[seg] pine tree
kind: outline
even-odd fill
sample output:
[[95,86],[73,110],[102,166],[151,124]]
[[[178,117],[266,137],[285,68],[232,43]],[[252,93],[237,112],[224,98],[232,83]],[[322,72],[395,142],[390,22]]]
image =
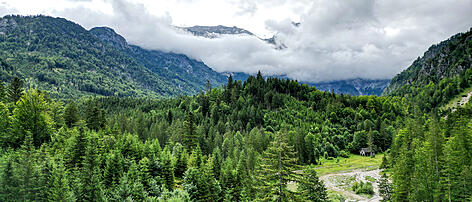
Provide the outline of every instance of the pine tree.
[[443,190],[445,190],[445,200],[450,201],[467,201],[472,195],[472,175],[469,171],[472,169],[472,131],[470,123],[467,122],[470,120],[460,120],[458,125],[453,131],[453,136],[449,138],[449,139],[445,145],[445,154],[444,156],[445,160],[443,186]]
[[199,168],[195,167],[191,167],[186,171],[183,185],[183,189],[189,193],[191,199],[195,201],[220,201],[221,197],[220,195],[221,191],[221,188],[216,179],[215,179],[211,170],[211,166],[208,163]]
[[119,184],[119,180],[121,179],[123,172],[123,166],[124,160],[123,156],[120,151],[116,150],[114,150],[109,154],[107,158],[103,176],[103,180],[107,188],[108,187],[113,187]]
[[87,140],[87,145],[85,149],[85,156],[83,157],[82,166],[78,172],[79,180],[78,187],[73,187],[78,192],[76,195],[78,201],[104,201],[103,183],[102,176],[100,171],[99,158],[100,160],[96,141],[97,143],[97,139],[92,133]]
[[296,200],[297,198],[296,193],[287,188],[288,183],[298,182],[301,179],[295,171],[299,169],[297,163],[296,152],[294,152],[293,146],[288,145],[287,140],[284,134],[279,132],[275,135],[274,139],[264,153],[258,175],[259,182],[261,183],[260,190],[260,198],[263,200],[270,200],[281,201]]
[[8,95],[11,102],[16,103],[23,95],[23,83],[19,78],[15,76],[12,80],[8,89]]
[[88,143],[87,138],[87,133],[85,130],[85,126],[84,126],[80,128],[75,128],[71,130],[69,130],[72,137],[68,139],[68,143],[66,148],[65,149],[64,159],[65,161],[66,167],[70,169],[73,168],[77,167],[78,168],[83,166],[82,161],[86,153],[87,143]]
[[212,169],[215,177],[218,181],[219,180],[221,168],[222,160],[223,160],[222,157],[220,149],[217,146],[213,151],[212,157],[213,167]]
[[303,171],[302,178],[299,183],[298,190],[298,192],[300,192],[302,196],[305,200],[321,202],[322,201],[328,201],[327,192],[323,182],[320,181],[318,177],[314,166],[307,166]]

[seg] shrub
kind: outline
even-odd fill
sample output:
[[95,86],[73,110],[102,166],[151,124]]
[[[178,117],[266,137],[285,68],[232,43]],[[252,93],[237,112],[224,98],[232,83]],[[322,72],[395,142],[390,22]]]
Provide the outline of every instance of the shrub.
[[357,194],[365,194],[372,195],[374,194],[373,187],[371,182],[365,182],[367,183],[361,182],[355,182],[352,187],[352,190]]

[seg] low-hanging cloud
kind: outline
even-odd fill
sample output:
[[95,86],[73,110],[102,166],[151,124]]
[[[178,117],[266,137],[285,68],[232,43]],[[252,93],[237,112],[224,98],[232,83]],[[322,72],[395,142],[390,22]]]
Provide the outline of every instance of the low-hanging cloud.
[[[138,45],[144,48],[181,53],[202,61],[215,70],[221,72],[244,72],[253,74],[260,70],[267,75],[286,75],[291,78],[311,82],[319,82],[357,78],[374,79],[386,79],[392,77],[406,67],[432,44],[437,43],[456,33],[467,31],[472,25],[472,0],[457,0],[452,2],[448,0],[424,0],[412,1],[408,0],[386,1],[364,0],[317,0],[308,5],[312,7],[300,16],[300,26],[294,26],[291,19],[279,21],[267,20],[266,27],[275,33],[278,41],[287,47],[283,49],[278,49],[254,36],[240,35],[235,36],[227,35],[212,39],[197,37],[172,27],[172,19],[170,15],[157,17],[151,14],[144,5],[132,3],[124,0],[109,1],[113,10],[112,15],[84,7],[77,7],[55,12],[51,14],[71,19],[88,28],[96,26],[109,26],[125,37],[129,43]],[[256,12],[261,5],[251,4],[249,11]]]

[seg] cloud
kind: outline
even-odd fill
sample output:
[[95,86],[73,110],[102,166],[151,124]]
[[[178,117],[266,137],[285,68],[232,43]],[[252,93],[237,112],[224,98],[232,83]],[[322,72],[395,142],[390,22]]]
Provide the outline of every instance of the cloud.
[[[286,75],[291,78],[306,81],[317,82],[357,78],[374,79],[388,79],[407,67],[431,45],[446,39],[455,33],[468,31],[472,24],[472,1],[464,0],[451,1],[445,0],[424,0],[412,1],[408,0],[386,1],[364,0],[321,0],[305,1],[309,9],[301,8],[297,0],[278,0],[279,5],[294,5],[291,9],[300,11],[300,26],[296,27],[291,22],[295,19],[273,20],[269,14],[265,23],[267,29],[277,34],[277,39],[288,47],[278,51],[271,45],[253,36],[224,36],[214,39],[196,37],[176,29],[172,26],[172,18],[169,14],[155,17],[143,4],[129,2],[124,0],[108,1],[112,9],[112,13],[104,13],[97,9],[91,10],[90,6],[80,6],[55,11],[50,14],[68,18],[88,28],[96,26],[109,26],[125,37],[129,42],[146,48],[181,53],[202,61],[215,70],[221,72],[225,71],[255,73],[260,70],[265,74]],[[236,4],[239,10],[236,15],[250,15],[263,11],[268,6],[266,1],[228,0]],[[178,0],[181,2],[190,0]]]

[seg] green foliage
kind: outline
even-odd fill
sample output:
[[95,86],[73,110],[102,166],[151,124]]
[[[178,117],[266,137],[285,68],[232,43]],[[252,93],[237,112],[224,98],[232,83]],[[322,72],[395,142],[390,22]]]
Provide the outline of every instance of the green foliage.
[[29,133],[32,135],[33,140],[33,144],[38,148],[42,143],[50,141],[52,132],[52,125],[50,116],[48,110],[49,104],[44,97],[38,90],[30,90],[17,102],[16,107],[13,111],[13,118],[12,122],[13,128],[15,132],[10,138],[14,140],[11,146],[18,147],[25,139],[25,135]]
[[294,151],[293,146],[289,146],[285,136],[282,132],[278,132],[275,136],[274,139],[264,153],[260,167],[258,178],[260,184],[261,184],[260,188],[262,191],[260,197],[263,200],[274,200],[279,201],[296,200],[296,194],[287,188],[287,184],[299,181],[299,176],[295,171],[299,169],[297,163],[296,154]]
[[9,99],[11,102],[16,103],[22,97],[23,93],[23,83],[19,78],[15,76],[12,80],[8,89],[8,93]]
[[382,201],[390,201],[392,200],[392,196],[393,190],[392,185],[389,181],[386,175],[384,174],[383,173],[379,182],[379,195],[382,197]]
[[357,194],[364,194],[373,195],[374,193],[373,187],[371,182],[365,182],[365,183],[361,181],[360,183],[356,181],[352,186],[352,190]]
[[314,201],[328,201],[327,195],[327,191],[322,181],[319,180],[314,166],[308,166],[303,170],[302,179],[299,184],[298,188],[298,192],[300,192],[302,196],[305,200]]
[[[223,89],[217,88],[193,97],[180,97],[167,99],[103,97],[86,97],[66,104],[49,99],[43,91],[27,90],[17,103],[0,103],[2,148],[0,152],[0,200],[15,201],[52,199],[57,200],[97,201],[130,200],[142,201],[165,200],[241,201],[266,200],[303,200],[326,201],[328,196],[317,176],[341,169],[351,169],[379,164],[384,154],[372,158],[350,155],[348,151],[357,154],[359,149],[371,145],[375,151],[389,151],[383,165],[392,172],[393,185],[384,182],[387,192],[392,200],[435,201],[470,198],[471,127],[472,107],[468,106],[449,115],[446,120],[423,114],[411,115],[398,98],[367,96],[356,97],[326,93],[293,81],[276,79],[264,79],[260,76],[250,77],[246,82],[232,81]],[[360,193],[370,193],[371,185],[364,183],[355,189]],[[310,164],[324,164],[316,172]],[[289,189],[287,185],[298,184],[298,189]],[[351,157],[346,159],[337,156]]]
[[76,102],[70,102],[65,106],[64,113],[64,122],[67,127],[71,128],[76,123],[79,121],[79,116],[77,107],[75,103]]
[[[69,99],[92,95],[107,96],[127,96],[152,97],[175,96],[185,94],[196,94],[205,88],[205,84],[208,79],[215,86],[222,85],[227,77],[214,71],[203,63],[189,58],[185,55],[146,50],[136,46],[124,44],[117,46],[109,38],[123,38],[108,28],[95,28],[91,30],[87,30],[77,24],[62,18],[56,18],[39,15],[41,16],[3,16],[0,20],[5,23],[4,35],[0,36],[0,81],[9,81],[17,76],[24,80],[26,86],[35,86],[42,90],[47,90],[52,97]],[[9,94],[12,102],[16,102],[21,96],[21,90],[14,79],[14,89]]]

